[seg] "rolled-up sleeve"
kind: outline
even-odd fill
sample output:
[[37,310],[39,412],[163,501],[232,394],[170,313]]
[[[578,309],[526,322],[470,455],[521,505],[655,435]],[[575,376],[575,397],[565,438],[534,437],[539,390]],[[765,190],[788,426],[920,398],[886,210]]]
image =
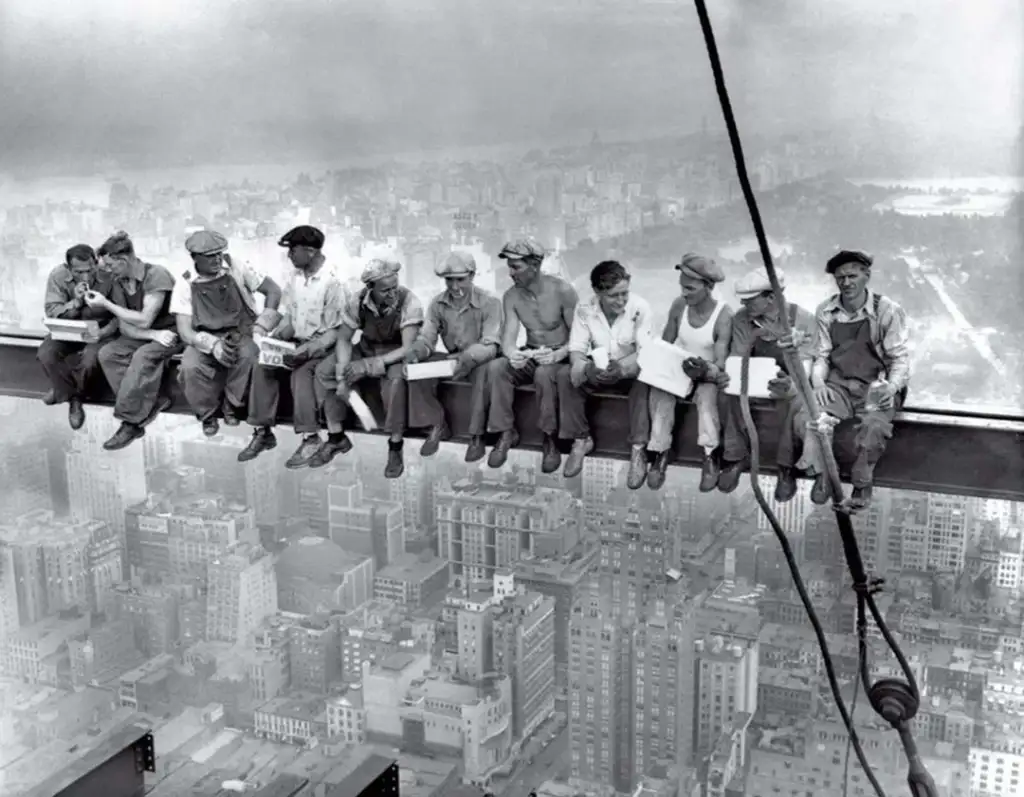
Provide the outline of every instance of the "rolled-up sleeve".
[[808,362],[813,360],[817,353],[819,330],[819,325],[814,315],[800,307],[796,307],[795,326],[800,338],[800,342],[797,348],[797,354],[801,361]]
[[343,286],[345,293],[342,314],[342,323],[346,326],[353,330],[358,330],[361,328],[359,320],[360,314],[360,305],[362,298],[362,292],[347,286]]
[[480,344],[500,346],[503,321],[503,309],[501,301],[497,297],[488,296],[484,302],[482,308],[483,317]]
[[266,274],[247,263],[237,267],[238,277],[243,285],[252,293],[256,293],[262,285],[266,278]]
[[424,322],[424,310],[421,302],[412,291],[407,291],[400,318],[400,328],[403,329],[410,326],[421,326]]
[[435,297],[428,306],[423,323],[418,335],[417,344],[423,347],[424,351],[427,356],[436,349],[441,323],[441,311],[439,297]]
[[882,333],[882,347],[885,355],[891,359],[889,381],[898,389],[906,388],[910,377],[910,351],[909,326],[906,311],[899,305],[888,299],[885,311],[880,313],[879,323]]
[[282,292],[282,298],[279,306],[279,310],[283,318],[287,318],[290,321],[294,321],[296,306],[296,301],[293,283],[293,280],[289,278],[284,285]]
[[593,338],[587,318],[587,309],[582,306],[576,308],[570,330],[569,344],[568,348],[569,352],[585,356],[589,355]]
[[348,295],[344,285],[337,278],[332,278],[325,288],[322,312],[322,325],[325,330],[335,329],[341,326],[344,322],[346,311]]
[[178,279],[172,291],[169,310],[171,314],[178,315],[192,315],[193,311],[191,297],[191,286],[187,279]]
[[57,268],[52,271],[47,280],[44,299],[44,313],[47,318],[77,319],[80,314],[82,308],[76,308],[67,288],[67,283],[62,273],[63,269]]

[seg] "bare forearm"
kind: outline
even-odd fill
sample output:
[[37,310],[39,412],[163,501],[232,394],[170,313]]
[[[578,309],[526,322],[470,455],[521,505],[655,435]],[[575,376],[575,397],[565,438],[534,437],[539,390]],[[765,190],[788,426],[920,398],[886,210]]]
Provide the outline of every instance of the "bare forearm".
[[466,352],[471,359],[478,365],[491,361],[495,358],[497,351],[497,347],[493,344],[475,343],[466,348]]
[[45,307],[45,314],[47,318],[74,320],[78,319],[85,304],[74,299],[65,303],[53,302],[47,303]]
[[152,330],[139,327],[129,322],[118,320],[118,327],[121,334],[130,339],[145,341],[152,341]]
[[101,341],[113,337],[118,331],[119,322],[116,319],[112,319],[100,327],[98,336]]

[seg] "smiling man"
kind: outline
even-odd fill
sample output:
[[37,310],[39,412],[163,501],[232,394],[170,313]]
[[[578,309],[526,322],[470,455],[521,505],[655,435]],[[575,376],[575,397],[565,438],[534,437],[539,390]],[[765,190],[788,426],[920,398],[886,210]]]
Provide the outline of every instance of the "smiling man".
[[163,266],[144,262],[136,256],[133,243],[127,233],[121,231],[107,240],[98,252],[114,277],[109,299],[100,292],[89,291],[84,299],[91,308],[107,310],[118,319],[119,335],[100,349],[99,361],[107,380],[116,395],[114,416],[122,425],[102,446],[107,450],[123,449],[145,434],[145,426],[160,412],[170,407],[173,401],[165,391],[165,379],[171,358],[184,348],[175,330],[176,320],[170,309],[170,299],[175,283],[173,275]]
[[[863,507],[871,502],[874,470],[893,431],[892,420],[905,398],[910,375],[908,322],[905,311],[892,299],[872,292],[869,287],[873,258],[862,252],[844,250],[832,257],[826,265],[826,272],[834,278],[839,291],[819,306],[816,313],[818,338],[810,379],[820,411],[832,421],[825,425],[830,429],[836,421],[857,418],[859,425],[855,438],[856,457],[851,474],[853,489],[850,502],[853,507]],[[811,496],[816,504],[825,504],[830,496],[822,453],[810,428],[806,411],[802,407],[795,417],[795,433],[803,437],[803,455],[798,465],[816,477]],[[785,452],[780,444],[780,463]]]
[[100,372],[99,353],[101,346],[117,332],[117,321],[110,312],[100,307],[94,308],[87,305],[85,297],[90,290],[107,295],[111,287],[109,279],[101,279],[98,267],[98,259],[92,247],[80,243],[67,250],[64,263],[54,268],[48,278],[44,301],[44,309],[46,318],[85,321],[103,321],[94,339],[87,336],[83,343],[59,341],[47,335],[38,349],[37,357],[50,381],[51,389],[42,399],[45,404],[52,405],[69,402],[69,422],[72,429],[80,429],[85,421],[83,398]]

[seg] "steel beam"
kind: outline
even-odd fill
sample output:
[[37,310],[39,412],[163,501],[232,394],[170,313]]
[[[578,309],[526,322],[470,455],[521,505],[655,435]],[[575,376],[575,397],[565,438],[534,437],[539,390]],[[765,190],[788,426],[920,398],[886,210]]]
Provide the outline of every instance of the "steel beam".
[[[898,414],[894,435],[876,471],[876,485],[884,487],[1024,501],[1024,418],[913,409]],[[0,395],[40,399],[49,386],[35,358],[38,339],[0,337]],[[598,394],[590,401],[591,422],[595,444],[594,456],[622,459],[629,458],[627,403],[625,396]],[[444,382],[438,392],[448,416],[454,442],[468,443],[470,385],[466,383]],[[699,468],[703,453],[696,444],[696,414],[689,402],[681,402],[674,444],[674,465]],[[539,450],[542,442],[532,388],[517,389],[515,408],[523,449]],[[779,422],[774,412],[764,405],[752,407],[761,442],[761,468],[766,472],[774,471],[774,459],[779,437]],[[844,478],[848,471],[852,430],[844,424],[836,434]],[[188,407],[174,377],[174,413],[189,414]],[[280,423],[290,423],[291,399],[283,388]],[[109,393],[92,397],[90,403],[110,405],[113,400]],[[367,401],[380,418],[384,410],[368,396]]]

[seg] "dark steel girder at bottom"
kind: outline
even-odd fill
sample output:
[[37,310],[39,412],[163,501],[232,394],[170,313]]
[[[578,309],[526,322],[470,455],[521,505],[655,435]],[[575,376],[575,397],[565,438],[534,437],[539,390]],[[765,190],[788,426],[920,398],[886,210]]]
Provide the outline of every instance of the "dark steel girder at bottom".
[[[884,487],[1024,501],[1024,420],[923,410],[900,412],[887,452],[876,469],[876,485]],[[0,338],[0,394],[39,399],[48,390],[47,380],[34,356],[38,341],[16,341]],[[623,395],[597,394],[588,402],[596,456],[623,459],[629,457],[627,400]],[[673,449],[675,466],[699,467],[704,453],[697,444],[696,413],[689,402],[680,402]],[[452,442],[468,443],[470,385],[445,381],[438,390],[453,434]],[[517,389],[515,408],[522,448],[538,450],[542,442],[533,390]],[[769,408],[754,402],[752,409],[761,442],[761,465],[763,472],[773,472],[779,433],[777,415]],[[849,471],[852,428],[846,423],[837,430],[837,449],[845,479]],[[176,365],[169,380],[175,400],[172,413],[191,414],[176,380]],[[280,423],[290,423],[291,400],[286,388],[282,390]],[[108,392],[91,397],[90,403],[110,405],[113,397]],[[381,405],[370,392],[365,397],[377,416],[382,417]],[[359,431],[358,422],[351,422],[352,429]],[[565,451],[570,441],[562,441]]]

